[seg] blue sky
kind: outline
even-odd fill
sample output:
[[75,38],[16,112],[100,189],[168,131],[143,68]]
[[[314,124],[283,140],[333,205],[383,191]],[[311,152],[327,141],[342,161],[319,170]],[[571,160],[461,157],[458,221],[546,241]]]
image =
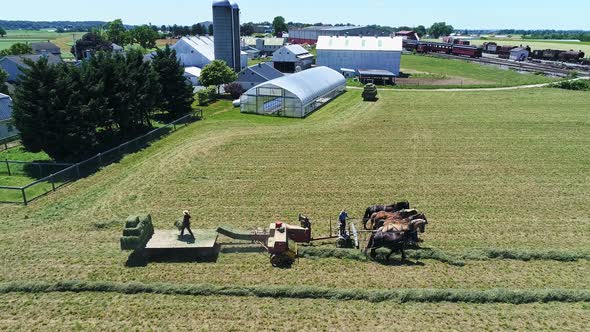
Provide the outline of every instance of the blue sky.
[[[537,0],[533,1],[501,0],[487,1],[469,0],[450,0],[446,1],[428,0],[413,1],[377,0],[297,0],[293,1],[241,0],[239,3],[242,10],[242,21],[271,21],[274,16],[281,15],[289,21],[317,23],[315,22],[332,23],[375,24],[396,26],[407,25],[428,25],[437,21],[445,21],[459,28],[586,29],[590,31],[590,0]],[[180,24],[187,25],[211,19],[210,0],[171,0],[167,1],[145,0],[139,1],[117,0],[84,1],[62,0],[30,0],[26,1],[5,1],[0,7],[0,19],[9,20],[71,20],[75,21],[88,20],[109,21],[119,17],[129,24]]]

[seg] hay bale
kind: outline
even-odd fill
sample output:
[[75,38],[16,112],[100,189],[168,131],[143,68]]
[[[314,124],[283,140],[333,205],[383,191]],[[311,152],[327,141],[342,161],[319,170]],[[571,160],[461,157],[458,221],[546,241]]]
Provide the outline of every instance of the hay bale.
[[177,219],[174,224],[175,227],[180,231],[182,230],[183,224],[183,219]]
[[125,228],[123,231],[123,235],[120,240],[122,250],[136,250],[145,248],[145,247],[154,234],[154,228],[150,215],[132,216],[127,219]]

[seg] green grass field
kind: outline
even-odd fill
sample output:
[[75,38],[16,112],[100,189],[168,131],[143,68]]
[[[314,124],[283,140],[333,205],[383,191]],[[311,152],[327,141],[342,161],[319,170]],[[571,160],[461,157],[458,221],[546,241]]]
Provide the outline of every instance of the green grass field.
[[[156,228],[171,228],[183,209],[191,210],[194,228],[209,229],[223,224],[245,229],[265,227],[276,219],[294,222],[298,213],[306,213],[315,220],[314,235],[325,235],[341,209],[346,208],[357,218],[368,205],[407,199],[428,216],[429,224],[424,237],[425,245],[451,254],[480,249],[577,252],[590,249],[589,191],[587,177],[590,171],[590,116],[587,111],[590,93],[545,88],[541,89],[488,92],[443,92],[381,91],[378,103],[362,103],[359,91],[349,91],[305,120],[299,120],[243,115],[224,100],[205,109],[206,120],[191,125],[85,179],[68,186],[25,207],[0,204],[0,261],[11,268],[0,269],[0,283],[78,281],[184,285],[195,284],[235,287],[307,287],[310,294],[322,288],[339,290],[446,289],[477,291],[501,288],[511,290],[590,290],[590,260],[571,261],[507,259],[466,260],[463,267],[428,258],[401,265],[396,255],[392,265],[332,258],[300,259],[291,270],[273,269],[264,254],[222,254],[216,263],[184,264],[153,263],[141,268],[125,268],[126,254],[118,249],[123,219],[130,214],[151,212]],[[106,328],[144,330],[171,327],[202,329],[306,329],[371,330],[388,329],[394,321],[414,330],[580,330],[588,324],[589,303],[479,304],[369,302],[307,299],[141,294],[84,293],[38,294],[11,293],[0,295],[0,327],[9,330],[60,329],[105,329],[99,322],[109,316]],[[185,305],[190,316],[184,320],[179,317]]]
[[451,60],[419,55],[402,55],[401,70],[405,72],[413,73],[411,72],[425,73],[436,76],[462,79],[465,83],[465,87],[499,87],[523,85],[546,83],[555,81],[557,79],[541,75],[525,74],[510,70],[504,70],[491,66],[487,66],[460,60]]
[[74,41],[79,39],[85,34],[81,32],[61,33],[44,31],[28,30],[6,30],[7,34],[4,38],[0,38],[0,50],[6,49],[16,43],[29,43],[50,41],[57,45],[61,49],[63,59],[73,59],[74,57],[70,51]]

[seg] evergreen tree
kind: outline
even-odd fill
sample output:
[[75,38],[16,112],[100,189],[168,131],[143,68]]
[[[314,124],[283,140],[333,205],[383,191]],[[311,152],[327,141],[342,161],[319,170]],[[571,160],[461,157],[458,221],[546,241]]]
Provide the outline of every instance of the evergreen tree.
[[0,27],[0,37],[2,37],[6,36],[7,33],[6,32],[4,28],[2,27]]
[[0,93],[7,94],[8,94],[8,87],[6,84],[6,82],[8,78],[8,73],[7,73],[3,70],[0,67]]
[[184,70],[176,56],[176,51],[167,46],[165,49],[158,49],[152,60],[152,67],[157,76],[158,83],[161,89],[161,92],[158,105],[160,109],[165,110],[171,118],[176,118],[189,113],[192,109],[192,103],[194,102],[192,86],[187,81],[184,76]]

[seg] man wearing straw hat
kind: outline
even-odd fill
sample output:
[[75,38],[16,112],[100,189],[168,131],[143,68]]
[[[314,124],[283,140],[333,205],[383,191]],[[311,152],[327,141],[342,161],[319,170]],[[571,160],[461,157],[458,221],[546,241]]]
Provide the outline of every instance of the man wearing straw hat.
[[189,212],[190,211],[186,210],[184,211],[183,212],[183,220],[182,225],[181,232],[180,236],[183,237],[185,229],[188,230],[188,231],[193,239],[195,238],[190,227],[190,221],[191,217]]

